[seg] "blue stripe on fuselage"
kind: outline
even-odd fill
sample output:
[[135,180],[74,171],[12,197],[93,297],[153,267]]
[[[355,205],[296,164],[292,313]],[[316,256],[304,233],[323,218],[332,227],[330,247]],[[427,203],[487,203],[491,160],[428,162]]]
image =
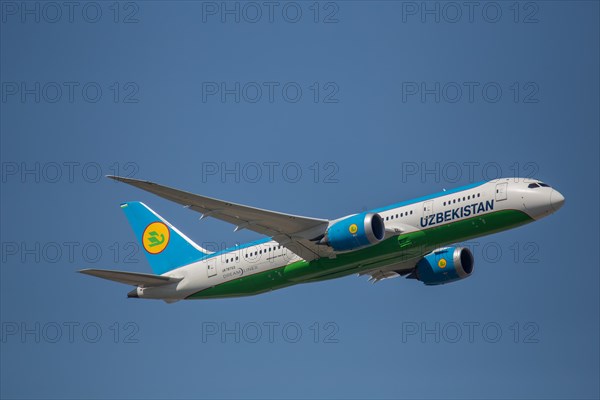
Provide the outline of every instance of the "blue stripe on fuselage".
[[421,197],[415,199],[409,200],[378,208],[370,210],[370,212],[378,213],[401,207],[418,203],[440,197],[471,189],[476,188],[488,182],[486,181],[481,181],[457,188],[444,191]]
[[[487,183],[487,181],[481,181],[457,188],[409,200],[397,203],[387,206],[370,210],[370,212],[376,213],[398,208],[403,206],[415,204],[424,201],[452,194],[477,187]],[[216,257],[225,254],[262,244],[272,241],[273,239],[269,237],[231,247],[214,253],[208,254],[199,259],[200,261]]]

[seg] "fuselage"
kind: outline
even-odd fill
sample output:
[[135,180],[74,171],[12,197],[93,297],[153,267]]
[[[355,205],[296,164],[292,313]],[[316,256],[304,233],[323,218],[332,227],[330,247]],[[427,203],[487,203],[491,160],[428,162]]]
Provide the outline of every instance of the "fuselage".
[[385,223],[386,237],[379,243],[362,249],[340,253],[335,256],[306,261],[294,252],[269,238],[237,246],[207,255],[198,261],[165,273],[165,276],[183,278],[180,282],[170,285],[137,289],[137,296],[143,298],[156,298],[168,300],[222,298],[257,294],[297,284],[335,278],[377,269],[399,271],[411,271],[422,256],[439,247],[513,228],[539,219],[551,214],[563,205],[565,199],[558,191],[539,181],[520,178],[503,178],[485,182],[481,182],[372,210],[381,216]]

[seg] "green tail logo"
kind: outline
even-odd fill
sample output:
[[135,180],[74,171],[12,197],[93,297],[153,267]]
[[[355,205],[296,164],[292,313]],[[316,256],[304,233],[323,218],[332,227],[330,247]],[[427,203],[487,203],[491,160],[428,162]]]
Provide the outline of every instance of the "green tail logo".
[[164,234],[160,234],[160,239],[158,238],[159,234],[155,231],[150,231],[152,232],[148,232],[149,237],[148,235],[147,239],[148,243],[148,247],[154,247],[160,245],[165,242],[165,238]]

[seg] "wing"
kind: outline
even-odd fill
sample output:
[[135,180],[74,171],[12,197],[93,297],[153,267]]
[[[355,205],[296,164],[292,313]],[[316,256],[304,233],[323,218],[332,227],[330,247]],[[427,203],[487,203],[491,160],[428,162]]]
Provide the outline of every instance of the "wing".
[[409,275],[414,269],[418,260],[415,259],[407,261],[401,262],[383,267],[380,267],[364,271],[358,274],[358,276],[368,275],[369,277],[368,282],[376,283],[382,280],[395,278]]
[[229,202],[195,194],[161,185],[152,182],[114,176],[108,176],[109,178],[126,183],[182,205],[188,208],[203,214],[201,218],[212,217],[236,225],[235,231],[242,229],[248,229],[271,237],[276,241],[307,261],[322,257],[331,257],[335,254],[329,247],[316,244],[316,239],[320,239],[329,225],[329,221],[325,219],[312,218],[276,212]]

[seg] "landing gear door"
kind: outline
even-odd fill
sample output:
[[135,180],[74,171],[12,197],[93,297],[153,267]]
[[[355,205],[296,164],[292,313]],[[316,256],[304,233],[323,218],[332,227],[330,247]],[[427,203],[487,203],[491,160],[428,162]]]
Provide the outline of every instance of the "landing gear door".
[[508,183],[500,183],[496,185],[496,201],[500,201],[508,199],[507,198],[507,187]]
[[433,200],[431,200],[423,203],[423,217],[426,217],[432,214],[433,212]]
[[216,270],[216,265],[215,261],[209,261],[211,262],[207,263],[207,271],[209,279],[211,277],[217,276],[216,275],[217,271]]

